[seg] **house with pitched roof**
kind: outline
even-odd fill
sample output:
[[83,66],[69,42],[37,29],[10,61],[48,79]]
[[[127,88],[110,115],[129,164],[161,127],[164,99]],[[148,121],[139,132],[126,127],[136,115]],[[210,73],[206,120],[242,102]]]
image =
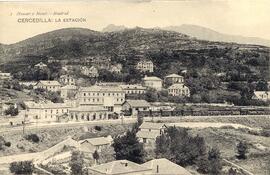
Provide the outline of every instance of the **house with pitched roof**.
[[39,63],[34,66],[34,67],[39,69],[43,69],[47,68],[47,65],[42,62]]
[[46,90],[55,92],[60,91],[61,85],[58,81],[56,81],[42,80],[38,82],[36,86],[36,88],[38,88]]
[[159,91],[162,89],[162,80],[160,78],[153,76],[146,76],[142,79],[143,83],[143,86],[155,89]]
[[141,165],[152,170],[150,174],[149,172],[149,175],[191,175],[191,173],[189,172],[184,168],[183,167],[176,164],[164,158],[160,158],[162,159],[154,159],[143,164]]
[[270,91],[254,91],[254,96],[251,98],[259,100],[266,101],[270,100]]
[[60,78],[60,82],[65,85],[75,85],[75,77],[71,75],[65,74],[67,75],[61,75]]
[[143,85],[137,84],[124,84],[119,86],[125,91],[125,94],[143,94],[145,93],[147,88],[142,86]]
[[59,119],[61,116],[68,115],[70,109],[74,107],[72,106],[75,104],[69,103],[60,103],[44,102],[36,103],[33,101],[25,101],[26,109],[25,115],[28,120],[32,122],[54,122],[59,121]]
[[113,73],[121,73],[122,69],[122,65],[120,64],[114,64],[116,65],[111,65],[109,71]]
[[136,163],[126,160],[117,160],[115,161],[110,162],[103,164],[94,166],[87,169],[88,171],[88,175],[144,175],[148,173],[151,173],[152,170]]
[[149,111],[150,105],[147,101],[143,100],[127,100],[123,103],[122,107],[122,111],[128,112],[131,115],[137,115],[139,111]]
[[139,130],[136,134],[136,135],[139,139],[140,142],[147,144],[151,144],[155,143],[156,138],[162,134],[167,127],[164,123],[158,123],[148,122],[143,122],[139,128]]
[[179,83],[171,85],[168,89],[168,93],[173,96],[185,96],[189,97],[190,95],[190,91],[188,87],[181,83]]
[[142,60],[138,62],[136,66],[136,70],[137,69],[143,72],[154,72],[154,65],[152,61],[150,60]]
[[165,82],[169,84],[182,83],[184,83],[184,77],[176,74],[171,74],[165,77]]
[[95,152],[96,151],[101,152],[102,150],[103,149],[107,147],[111,146],[111,145],[113,141],[112,137],[110,135],[106,137],[101,137],[93,138],[82,140],[79,141],[80,147],[80,151],[84,152],[85,153],[91,153],[91,154]]
[[82,66],[81,68],[81,72],[82,74],[87,76],[91,77],[95,78],[93,77],[98,77],[99,76],[98,69],[94,66],[89,67],[87,66]]
[[164,158],[160,159],[154,159],[143,164],[139,164],[126,160],[118,160],[94,166],[87,169],[88,171],[88,175],[191,175],[191,173],[189,172],[184,168]]

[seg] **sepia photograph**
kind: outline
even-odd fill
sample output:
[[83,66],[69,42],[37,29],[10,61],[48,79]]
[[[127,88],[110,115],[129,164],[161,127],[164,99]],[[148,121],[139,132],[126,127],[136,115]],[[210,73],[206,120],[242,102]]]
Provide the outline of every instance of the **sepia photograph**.
[[270,0],[77,0],[49,0],[45,1],[35,0],[0,0],[0,175],[270,175]]

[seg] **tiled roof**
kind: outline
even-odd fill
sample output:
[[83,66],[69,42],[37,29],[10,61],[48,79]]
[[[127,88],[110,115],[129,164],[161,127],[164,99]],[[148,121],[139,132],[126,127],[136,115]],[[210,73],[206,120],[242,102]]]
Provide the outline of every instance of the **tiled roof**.
[[41,80],[40,83],[46,86],[52,86],[50,85],[57,86],[61,86],[59,82],[58,81],[54,81],[53,79],[53,81]]
[[160,129],[166,124],[162,123],[158,123],[148,122],[143,122],[139,128],[144,129]]
[[102,174],[111,175],[122,175],[130,173],[136,173],[140,174],[140,172],[151,172],[151,169],[145,167],[136,163],[126,160],[119,160],[115,161],[91,167],[88,169]]
[[26,101],[24,102],[27,107],[29,108],[48,109],[66,108],[71,108],[72,106],[71,104],[65,103],[60,103],[44,102],[36,103],[32,101]]
[[106,111],[104,112],[108,111],[108,110],[101,106],[81,106],[74,108],[70,109],[70,112],[93,112]]
[[161,175],[159,174],[166,175],[191,175],[191,173],[189,172],[184,168],[164,158],[160,158],[162,159],[154,159],[143,164],[141,165],[147,168],[153,169],[151,175]]
[[130,104],[131,107],[150,107],[150,105],[147,101],[143,100],[126,100],[127,103]]
[[162,81],[160,78],[153,76],[149,77],[144,77],[143,80],[146,81]]
[[175,77],[179,78],[184,77],[176,74],[171,74],[165,77],[168,78],[175,78]]
[[159,132],[149,131],[138,131],[136,134],[137,137],[139,138],[154,139],[155,139],[160,135]]
[[104,92],[117,92],[115,91],[119,92],[123,92],[122,88],[118,86],[101,86],[93,85],[95,86],[86,87],[82,87],[81,86],[80,91],[89,91]]
[[93,145],[96,146],[104,145],[108,145],[112,143],[112,138],[110,137],[98,137],[96,138],[92,138],[79,141],[80,144],[87,142],[88,142]]
[[128,84],[126,85],[120,85],[120,87],[122,87],[124,89],[143,89],[144,90],[148,88],[141,86],[143,85],[137,84]]

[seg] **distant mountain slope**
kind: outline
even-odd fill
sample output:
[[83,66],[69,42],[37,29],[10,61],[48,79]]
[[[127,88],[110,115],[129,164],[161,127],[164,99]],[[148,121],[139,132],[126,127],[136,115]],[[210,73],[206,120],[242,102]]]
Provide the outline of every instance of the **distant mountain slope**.
[[128,28],[123,25],[119,25],[109,24],[109,25],[104,28],[103,28],[102,32],[113,32],[122,31]]
[[246,37],[235,35],[231,35],[220,33],[211,29],[204,27],[203,27],[196,25],[190,25],[184,24],[180,26],[171,26],[163,28],[163,29],[171,31],[173,31],[181,33],[198,38],[199,39],[213,41],[232,42],[234,42],[244,44],[254,44],[261,45],[270,46],[270,40],[268,40],[256,37]]

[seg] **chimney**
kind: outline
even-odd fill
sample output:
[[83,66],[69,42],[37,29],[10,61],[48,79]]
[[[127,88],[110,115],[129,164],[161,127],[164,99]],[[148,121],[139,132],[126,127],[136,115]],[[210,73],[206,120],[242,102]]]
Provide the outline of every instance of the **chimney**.
[[159,165],[157,165],[156,173],[159,173]]

